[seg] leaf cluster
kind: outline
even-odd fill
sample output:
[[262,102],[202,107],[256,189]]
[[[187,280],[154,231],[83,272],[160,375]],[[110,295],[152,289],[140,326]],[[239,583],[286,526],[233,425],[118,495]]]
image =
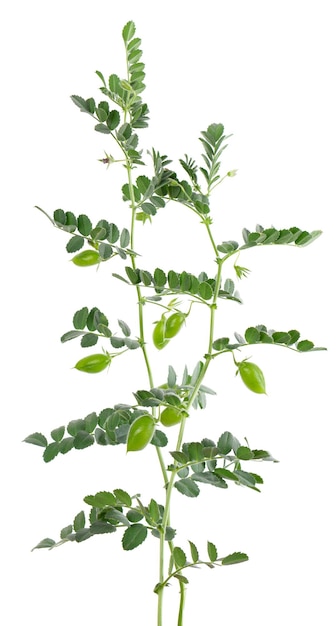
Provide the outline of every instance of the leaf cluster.
[[147,176],[141,175],[136,180],[136,184],[126,184],[122,186],[123,200],[134,202],[136,210],[136,219],[144,222],[156,215],[158,209],[164,207],[169,200],[175,200],[189,206],[198,213],[202,215],[209,212],[209,202],[207,197],[201,194],[193,192],[189,184],[185,181],[180,181],[175,172],[167,167],[171,162],[166,155],[161,154],[153,148],[150,154],[152,159],[154,170],[154,175],[150,180]]
[[138,151],[137,148],[139,140],[137,134],[133,132],[133,128],[143,128],[148,126],[148,107],[133,92],[133,97],[130,97],[130,91],[125,89],[126,81],[121,81],[119,77],[114,74],[109,77],[107,85],[103,76],[100,72],[96,72],[103,82],[104,86],[100,88],[102,92],[110,98],[115,103],[121,107],[123,111],[129,110],[131,113],[131,122],[120,123],[121,119],[119,111],[115,109],[110,110],[108,101],[102,101],[97,104],[93,98],[85,99],[76,95],[71,96],[73,103],[80,108],[81,111],[90,114],[98,122],[95,126],[95,130],[103,134],[111,134],[121,149],[126,159],[134,165],[144,165],[142,158],[142,150]]
[[204,366],[203,362],[199,361],[190,375],[187,366],[185,366],[181,382],[181,384],[177,384],[177,376],[173,367],[169,366],[167,382],[159,387],[153,388],[149,390],[139,390],[133,394],[135,397],[139,406],[152,407],[173,406],[182,409],[189,404],[190,396],[194,395],[192,406],[195,409],[199,408],[203,410],[206,406],[206,395],[215,395],[215,392],[210,388],[204,385],[199,385],[196,395],[195,390],[198,379]]
[[102,262],[107,260],[113,256],[118,255],[124,260],[130,255],[134,256],[136,253],[128,247],[130,242],[130,234],[127,228],[120,230],[117,225],[104,219],[99,220],[94,227],[89,217],[85,214],[81,214],[77,217],[71,212],[60,209],[55,210],[52,219],[41,207],[36,207],[47,216],[54,226],[61,230],[73,235],[66,244],[66,250],[70,253],[75,253],[82,249],[86,241],[91,247],[98,251]]
[[[111,408],[103,409],[98,415],[94,411],[82,419],[71,420],[66,426],[61,426],[50,431],[51,442],[43,434],[36,432],[25,438],[24,442],[44,447],[43,458],[45,462],[49,462],[55,458],[59,453],[65,454],[74,449],[79,450],[84,449],[96,443],[100,445],[113,445],[126,444],[127,436],[131,423],[138,417],[145,414],[149,414],[145,410],[133,408],[125,404],[119,404]],[[156,429],[150,444],[160,447],[166,446],[168,442],[166,435],[161,430]]]
[[272,344],[287,347],[299,352],[326,350],[322,347],[315,347],[313,342],[309,340],[300,340],[300,333],[298,330],[276,331],[272,329],[267,329],[266,325],[258,325],[247,328],[243,337],[240,333],[235,333],[235,337],[238,343],[231,343],[229,337],[224,337],[217,339],[213,342],[213,349],[216,351],[221,351],[225,352],[240,348],[244,346],[255,344]]
[[278,245],[287,245],[292,244],[299,247],[304,247],[316,240],[323,232],[319,230],[315,230],[309,233],[308,231],[302,230],[297,227],[292,227],[288,229],[282,229],[278,230],[272,227],[270,228],[265,228],[260,225],[256,225],[256,230],[251,232],[245,228],[244,228],[242,232],[244,244],[240,246],[238,242],[231,240],[223,242],[217,246],[218,250],[224,254],[228,254],[259,245],[269,245],[273,244]]
[[228,486],[228,481],[232,481],[236,484],[245,486],[256,491],[260,491],[256,485],[264,482],[258,474],[241,470],[241,461],[259,460],[276,462],[269,452],[262,450],[253,450],[248,446],[243,445],[230,432],[226,431],[221,435],[216,443],[212,440],[206,438],[199,442],[184,443],[181,451],[170,452],[175,462],[167,468],[171,471],[176,471],[180,479],[176,481],[174,485],[179,492],[189,497],[197,497],[200,492],[199,483],[207,484],[225,490]]
[[[156,268],[153,273],[147,270],[126,266],[125,270],[128,280],[118,274],[112,273],[113,276],[131,285],[140,285],[153,288],[158,296],[150,297],[146,300],[160,301],[162,295],[179,294],[184,294],[192,296],[203,301],[207,302],[213,298],[216,282],[216,278],[209,278],[207,272],[202,272],[197,276],[186,271],[178,272],[174,270],[170,270],[166,273],[162,268]],[[240,294],[235,290],[235,285],[233,279],[226,279],[221,286],[218,293],[218,297],[222,299],[232,300],[241,304]]]
[[161,588],[167,586],[172,578],[174,578],[183,583],[188,585],[189,581],[181,572],[188,568],[197,568],[202,565],[205,565],[212,569],[216,566],[224,566],[238,564],[248,560],[247,554],[240,552],[235,552],[225,557],[218,557],[218,550],[215,544],[209,541],[207,543],[207,560],[200,559],[198,549],[194,543],[189,540],[189,546],[191,557],[191,561],[188,561],[185,551],[180,546],[175,546],[172,551],[170,562],[170,568],[171,572],[167,578],[162,583],[158,583],[154,588],[154,592],[158,593]]
[[[86,517],[84,511],[80,511],[75,517],[72,523],[63,528],[60,532],[60,538],[58,542],[49,538],[45,538],[32,549],[53,548],[70,541],[82,542],[98,534],[114,533],[119,528],[125,529],[122,538],[122,548],[127,551],[133,550],[144,542],[148,535],[149,530],[154,537],[159,538],[163,534],[162,525],[164,513],[164,506],[151,499],[148,506],[144,506],[138,495],[132,497],[129,493],[122,489],[116,489],[112,492],[101,491],[93,495],[87,495],[83,501],[91,507],[88,517],[88,525],[86,525]],[[168,526],[165,532],[165,541],[171,541],[175,535],[175,530]]]
[[[205,197],[208,197],[214,187],[221,182],[219,174],[220,164],[220,156],[228,144],[223,145],[223,142],[232,135],[224,136],[224,128],[223,124],[214,123],[209,125],[206,131],[201,131],[201,137],[199,138],[204,150],[202,157],[205,163],[205,167],[198,167],[194,160],[186,154],[184,159],[179,160],[180,164],[187,173],[190,179],[194,191],[201,192],[201,188],[199,184],[197,174],[199,169],[205,178],[207,185],[207,193]],[[204,212],[210,212],[205,210]]]
[[[99,338],[108,338],[113,348],[118,349],[125,347],[131,350],[141,347],[139,341],[130,337],[131,331],[127,323],[122,320],[118,320],[118,324],[124,336],[122,337],[112,333],[109,327],[109,322],[106,316],[96,306],[89,311],[88,307],[84,307],[74,313],[73,320],[73,325],[75,330],[71,330],[62,335],[61,340],[62,343],[81,337],[81,347],[90,347],[97,344]],[[87,331],[83,330],[87,327]]]
[[131,185],[128,183],[124,184],[122,188],[123,200],[126,201],[134,202],[142,209],[136,213],[137,220],[138,219],[144,220],[143,214],[149,218],[152,216],[156,215],[158,209],[165,207],[165,201],[160,194],[160,190],[163,183],[162,181],[163,175],[162,173],[158,176],[156,175],[151,179],[143,175],[137,177],[136,184]]
[[138,136],[132,129],[140,129],[148,127],[148,106],[142,100],[140,95],[145,88],[143,81],[145,77],[145,66],[142,60],[141,39],[135,37],[135,25],[130,20],[123,29],[123,38],[126,50],[127,66],[127,79],[122,79],[114,73],[106,80],[100,71],[95,72],[102,82],[101,92],[111,100],[113,104],[120,108],[124,115],[129,114],[130,122],[123,122],[118,109],[111,109],[108,101],[104,100],[96,104],[94,98],[85,99],[74,94],[71,98],[75,105],[79,107],[81,111],[89,114],[98,122],[95,126],[96,131],[105,134],[111,134],[122,150],[128,162],[133,165],[143,165],[142,152],[137,150],[138,142]]
[[144,221],[150,218],[156,214],[158,208],[162,208],[170,200],[176,201],[189,207],[204,218],[209,212],[209,198],[200,192],[195,192],[187,181],[178,179],[177,173],[167,167],[171,162],[166,155],[161,155],[153,149],[151,153],[154,169],[154,175],[151,180],[145,176],[139,176],[131,188],[129,184],[123,185],[123,199],[127,201],[133,199],[137,206],[137,219]]
[[208,185],[208,194],[218,180],[219,181],[220,177],[218,173],[220,168],[220,163],[219,159],[223,151],[227,146],[228,144],[223,145],[223,142],[231,136],[231,135],[224,136],[224,128],[223,124],[217,124],[213,123],[208,127],[206,131],[202,131],[200,139],[206,154],[202,154],[206,166],[205,168],[201,167],[200,170],[204,176]]
[[[68,242],[66,248],[69,253],[76,252],[82,248],[86,239],[90,245],[98,251],[102,260],[106,260],[117,254],[124,260],[127,258],[127,254],[135,253],[128,248],[130,240],[130,235],[128,230],[124,227],[120,232],[118,228],[114,223],[110,223],[103,219],[98,221],[94,228],[86,215],[80,215],[77,220],[77,229],[79,234],[73,236]],[[59,210],[54,213],[54,218],[58,227],[63,228],[60,224],[60,218],[63,218],[64,211]],[[119,246],[115,245],[119,240]]]

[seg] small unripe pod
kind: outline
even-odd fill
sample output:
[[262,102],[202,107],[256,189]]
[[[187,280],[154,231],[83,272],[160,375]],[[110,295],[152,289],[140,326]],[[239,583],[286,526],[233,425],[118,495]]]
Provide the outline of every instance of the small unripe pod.
[[266,394],[265,381],[263,373],[261,369],[255,364],[247,361],[242,361],[244,362],[237,363],[238,367],[238,371],[244,384],[248,387],[248,389],[255,393]]
[[166,407],[162,412],[160,418],[162,425],[168,427],[173,426],[181,422],[182,417],[183,415],[181,411],[177,408],[172,406],[173,407]]
[[110,364],[112,360],[110,354],[103,354],[99,353],[97,354],[93,354],[85,357],[77,362],[75,366],[74,366],[77,370],[88,373],[98,373],[102,371],[107,368]]
[[98,264],[101,260],[100,256],[98,252],[94,250],[84,250],[71,259],[74,264],[81,267],[84,267]]
[[166,322],[165,337],[169,339],[174,337],[177,335],[185,321],[186,315],[181,312],[175,312],[168,318]]
[[164,315],[163,315],[161,319],[156,323],[153,333],[153,342],[155,347],[160,350],[164,348],[169,342],[169,341],[166,337],[165,333],[166,329],[166,319]]
[[155,423],[153,419],[150,415],[142,415],[133,421],[128,432],[127,441],[127,451],[139,451],[145,448],[150,442],[153,436],[155,429]]

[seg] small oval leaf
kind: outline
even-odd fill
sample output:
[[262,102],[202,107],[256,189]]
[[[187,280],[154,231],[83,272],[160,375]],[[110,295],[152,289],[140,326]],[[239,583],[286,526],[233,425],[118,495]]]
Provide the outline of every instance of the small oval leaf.
[[80,511],[75,517],[73,523],[73,528],[75,532],[84,528],[85,526],[85,516],[84,511]]
[[23,440],[24,442],[40,446],[46,448],[47,446],[47,440],[45,436],[42,434],[37,432],[30,435]]
[[80,236],[76,235],[75,234],[68,242],[66,246],[66,248],[67,252],[71,253],[75,252],[79,250],[83,247],[84,243],[84,238]]
[[79,330],[83,330],[85,327],[87,320],[89,312],[89,311],[87,307],[83,307],[83,308],[79,310],[74,314],[73,321],[74,328],[78,329]]
[[222,559],[221,562],[222,565],[229,565],[241,563],[245,561],[249,560],[249,558],[246,554],[239,552],[235,552]]
[[213,291],[211,287],[206,281],[200,283],[198,292],[202,299],[207,300],[211,299],[213,295]]
[[187,560],[186,555],[183,550],[179,547],[176,546],[173,550],[173,556],[176,566],[177,569],[181,568],[186,564]]
[[260,338],[260,333],[257,328],[253,327],[249,327],[245,332],[245,338],[247,343],[251,343],[251,344],[259,342]]
[[245,446],[240,446],[236,451],[236,456],[241,460],[250,460],[255,457],[254,456],[253,453],[251,449]]
[[81,340],[81,346],[84,347],[90,347],[96,345],[98,340],[98,336],[92,333],[88,333],[84,334]]
[[188,478],[185,478],[175,482],[175,486],[180,493],[189,497],[196,497],[200,494],[200,490],[196,482]]
[[58,455],[59,451],[59,443],[57,442],[53,442],[46,447],[43,454],[43,458],[46,463],[51,461],[52,460]]
[[124,534],[122,539],[122,543],[123,549],[128,551],[134,549],[144,542],[147,536],[147,528],[143,525],[139,523],[136,523],[127,528]]
[[208,541],[207,544],[207,549],[209,558],[212,562],[216,560],[218,556],[218,552],[216,546],[212,543]]
[[55,442],[60,442],[62,439],[64,435],[65,430],[65,426],[61,426],[61,427],[55,429],[51,431],[50,435]]
[[313,349],[314,347],[314,343],[308,340],[301,340],[297,345],[297,350],[303,352],[309,351]]

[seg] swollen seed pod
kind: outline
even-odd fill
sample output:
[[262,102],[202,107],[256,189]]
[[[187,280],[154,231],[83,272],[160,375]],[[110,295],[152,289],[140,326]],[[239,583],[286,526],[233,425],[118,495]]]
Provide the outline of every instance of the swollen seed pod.
[[238,371],[244,384],[248,387],[248,389],[255,393],[266,394],[265,381],[263,373],[261,369],[255,364],[247,361],[240,362],[242,363],[237,363],[238,367]]
[[163,315],[160,320],[156,323],[153,333],[153,342],[155,347],[160,350],[164,348],[169,342],[169,341],[166,337],[165,333],[166,329],[166,319],[164,315]]
[[150,415],[142,415],[133,421],[128,432],[127,441],[127,451],[139,451],[145,448],[150,442],[153,436],[155,428],[155,423],[153,419]]
[[160,418],[160,422],[161,422],[163,426],[168,427],[173,426],[180,423],[182,418],[182,411],[175,407],[166,407],[162,412]]
[[99,254],[98,251],[92,250],[84,250],[71,259],[74,264],[78,266],[83,267],[95,265],[99,263],[101,259]]
[[175,312],[168,318],[166,322],[165,337],[169,339],[174,337],[177,335],[186,319],[186,315],[181,312]]
[[93,354],[86,357],[78,361],[74,367],[78,370],[83,372],[90,373],[98,373],[102,371],[107,368],[110,364],[112,359],[109,354],[102,354]]

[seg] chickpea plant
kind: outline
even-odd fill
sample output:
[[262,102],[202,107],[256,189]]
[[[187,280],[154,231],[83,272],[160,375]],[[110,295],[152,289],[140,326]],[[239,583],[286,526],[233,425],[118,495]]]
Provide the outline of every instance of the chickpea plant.
[[[180,595],[177,624],[182,626],[188,569],[203,565],[213,568],[241,563],[249,559],[243,552],[220,554],[212,541],[198,548],[190,537],[188,545],[179,545],[171,508],[172,493],[178,492],[177,497],[196,498],[203,487],[223,490],[236,483],[258,492],[264,480],[254,470],[254,462],[276,462],[268,451],[250,448],[246,440],[242,444],[231,432],[223,432],[216,440],[206,437],[200,441],[184,440],[186,422],[192,427],[192,411],[206,409],[206,395],[216,393],[204,384],[208,367],[224,355],[233,359],[233,371],[252,393],[266,394],[264,372],[248,358],[241,357],[245,347],[257,344],[274,344],[299,352],[319,350],[312,342],[301,338],[298,330],[270,330],[264,325],[251,326],[233,338],[214,336],[216,311],[225,300],[241,303],[233,279],[224,275],[226,261],[231,258],[237,280],[247,276],[248,269],[237,264],[239,252],[253,247],[290,245],[301,248],[312,242],[320,235],[320,231],[307,232],[296,227],[281,228],[257,226],[252,232],[244,228],[241,243],[232,240],[216,241],[212,226],[210,203],[211,192],[225,179],[236,175],[235,169],[220,176],[220,159],[228,138],[221,123],[212,123],[201,133],[202,167],[187,155],[179,161],[185,180],[170,167],[172,161],[155,149],[149,153],[151,161],[149,177],[134,172],[145,165],[137,133],[148,126],[148,108],[142,99],[145,74],[140,39],[135,36],[135,24],[130,20],[123,29],[122,34],[127,59],[126,80],[113,74],[107,79],[97,70],[104,99],[97,104],[93,98],[72,97],[73,104],[95,120],[95,131],[108,135],[118,149],[127,179],[122,187],[122,199],[132,209],[129,229],[103,218],[94,226],[88,216],[58,209],[50,216],[38,206],[56,228],[69,237],[66,248],[79,270],[109,262],[117,256],[125,262],[124,275],[113,273],[116,286],[122,281],[124,289],[133,289],[138,308],[138,327],[134,337],[126,321],[118,320],[119,332],[112,331],[107,317],[97,306],[89,310],[85,305],[73,314],[73,328],[61,336],[61,342],[79,339],[83,349],[91,348],[101,341],[105,347],[79,359],[75,366],[83,375],[99,373],[107,369],[116,357],[136,349],[141,350],[149,381],[146,389],[133,389],[133,403],[121,402],[110,408],[104,408],[51,430],[49,438],[38,432],[29,435],[25,441],[43,448],[43,460],[48,463],[59,456],[94,445],[107,446],[125,445],[128,452],[140,453],[146,446],[151,445],[156,454],[163,484],[162,503],[153,498],[144,503],[136,485],[134,495],[112,484],[111,490],[87,495],[84,500],[91,510],[79,512],[71,523],[62,529],[58,540],[44,538],[34,547],[51,549],[69,542],[82,542],[98,534],[120,533],[123,549],[128,551],[137,548],[151,535],[158,546],[158,578],[154,590],[157,595],[157,626],[163,625],[163,595],[169,583],[176,582]],[[210,278],[205,271],[195,275],[181,268],[143,268],[136,231],[137,224],[155,228],[155,215],[171,201],[179,203],[200,221],[214,258],[214,271]],[[166,382],[158,386],[146,348],[151,341],[157,350],[163,350],[187,325],[189,316],[197,314],[196,302],[206,307],[209,315],[209,325],[199,361],[191,366],[187,364],[180,379],[170,364]],[[145,333],[144,304],[160,311],[154,329]],[[106,152],[102,162],[110,166],[115,159]],[[176,438],[176,445],[169,443]]]

